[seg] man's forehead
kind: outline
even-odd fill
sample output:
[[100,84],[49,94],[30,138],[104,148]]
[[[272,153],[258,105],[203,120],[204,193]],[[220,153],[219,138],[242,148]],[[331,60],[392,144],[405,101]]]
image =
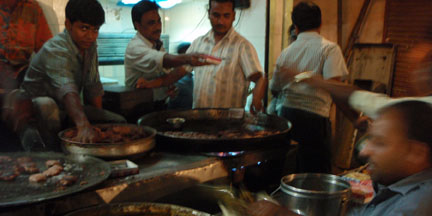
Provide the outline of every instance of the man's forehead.
[[209,11],[212,12],[222,12],[222,9],[226,9],[228,8],[229,10],[230,11],[226,10],[226,11],[224,10],[224,13],[234,13],[234,6],[232,2],[221,2],[211,1],[211,6]]
[[388,110],[388,111],[381,113],[378,117],[373,123],[371,132],[374,133],[385,133],[390,131],[399,130],[403,130],[404,128],[404,124],[403,119],[399,111],[393,110]]
[[101,28],[99,27],[101,26],[97,26],[90,24],[80,21],[75,21],[75,23],[81,26],[86,27],[97,29]]
[[160,15],[159,16],[159,11],[157,10],[151,10],[149,11],[148,11],[142,14],[142,17],[159,17]]

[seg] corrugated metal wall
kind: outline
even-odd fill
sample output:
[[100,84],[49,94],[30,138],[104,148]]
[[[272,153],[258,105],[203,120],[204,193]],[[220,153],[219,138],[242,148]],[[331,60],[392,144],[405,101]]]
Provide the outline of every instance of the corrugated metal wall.
[[414,60],[407,56],[408,51],[417,43],[429,40],[432,41],[432,0],[387,0],[386,7],[384,38],[384,42],[389,42],[398,45],[398,51],[393,86],[393,96],[405,96],[410,95],[410,91],[408,82],[410,69],[414,66]]

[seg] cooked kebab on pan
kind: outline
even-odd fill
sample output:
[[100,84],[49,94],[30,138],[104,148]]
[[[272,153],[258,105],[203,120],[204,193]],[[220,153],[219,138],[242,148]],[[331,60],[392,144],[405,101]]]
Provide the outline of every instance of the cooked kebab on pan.
[[[7,181],[12,181],[22,174],[31,174],[28,179],[30,183],[38,183],[45,182],[48,178],[59,175],[64,169],[61,162],[58,160],[47,160],[45,163],[46,169],[44,166],[45,171],[41,172],[37,165],[32,159],[31,157],[19,157],[15,159],[8,156],[0,156],[0,180]],[[68,186],[73,184],[79,179],[75,176],[69,175],[65,175],[57,182],[61,186]]]
[[[132,140],[136,140],[148,136],[148,134],[146,134],[140,131],[139,132],[137,128],[133,128],[126,126],[121,126],[101,127],[93,126],[93,129],[97,132],[97,136],[92,141],[92,143],[113,143],[128,142]],[[76,141],[75,138],[77,135],[77,131],[76,129],[72,129],[67,131],[64,133],[64,138],[69,139]]]
[[208,139],[213,139],[222,138],[220,139],[229,138],[253,138],[264,137],[272,135],[275,135],[280,133],[280,131],[260,130],[262,131],[249,131],[247,132],[239,130],[223,130],[214,134],[202,132],[190,131],[167,131],[163,132],[163,134],[169,136],[173,136],[187,138]]

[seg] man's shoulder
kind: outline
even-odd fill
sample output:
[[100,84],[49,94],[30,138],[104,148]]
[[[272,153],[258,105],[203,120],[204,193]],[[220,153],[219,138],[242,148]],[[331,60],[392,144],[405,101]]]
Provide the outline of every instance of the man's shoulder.
[[236,31],[234,29],[231,35],[232,39],[232,40],[234,43],[238,43],[248,45],[252,45],[252,43],[242,35]]
[[129,42],[126,48],[126,53],[130,53],[141,52],[144,50],[142,49],[152,49],[143,39],[139,37],[138,32]]
[[35,55],[33,61],[32,59],[32,64],[39,64],[39,66],[47,66],[53,64],[58,64],[60,62],[68,61],[72,60],[75,52],[73,47],[66,39],[62,33],[56,35],[45,43],[41,49]]
[[71,44],[68,42],[66,34],[63,32],[61,32],[50,39],[45,43],[43,47],[45,52],[70,52],[71,50]]

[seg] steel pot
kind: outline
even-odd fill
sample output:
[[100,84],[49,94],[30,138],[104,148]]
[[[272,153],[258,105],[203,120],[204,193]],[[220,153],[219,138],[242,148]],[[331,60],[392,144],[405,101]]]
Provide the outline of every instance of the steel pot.
[[349,183],[334,175],[326,174],[293,174],[285,176],[281,179],[281,186],[271,195],[283,205],[300,215],[317,216],[331,216],[344,215],[345,213],[348,202],[351,192]]
[[93,156],[105,158],[117,158],[130,156],[137,155],[144,153],[152,149],[155,145],[155,140],[156,130],[150,127],[146,126],[140,126],[132,124],[97,124],[93,126],[102,127],[123,126],[127,126],[132,128],[141,133],[145,134],[146,136],[142,138],[126,142],[108,143],[82,143],[65,138],[64,134],[70,130],[74,130],[75,128],[66,129],[58,134],[58,135],[62,142],[62,146],[64,150],[70,153],[75,154],[91,155]]

